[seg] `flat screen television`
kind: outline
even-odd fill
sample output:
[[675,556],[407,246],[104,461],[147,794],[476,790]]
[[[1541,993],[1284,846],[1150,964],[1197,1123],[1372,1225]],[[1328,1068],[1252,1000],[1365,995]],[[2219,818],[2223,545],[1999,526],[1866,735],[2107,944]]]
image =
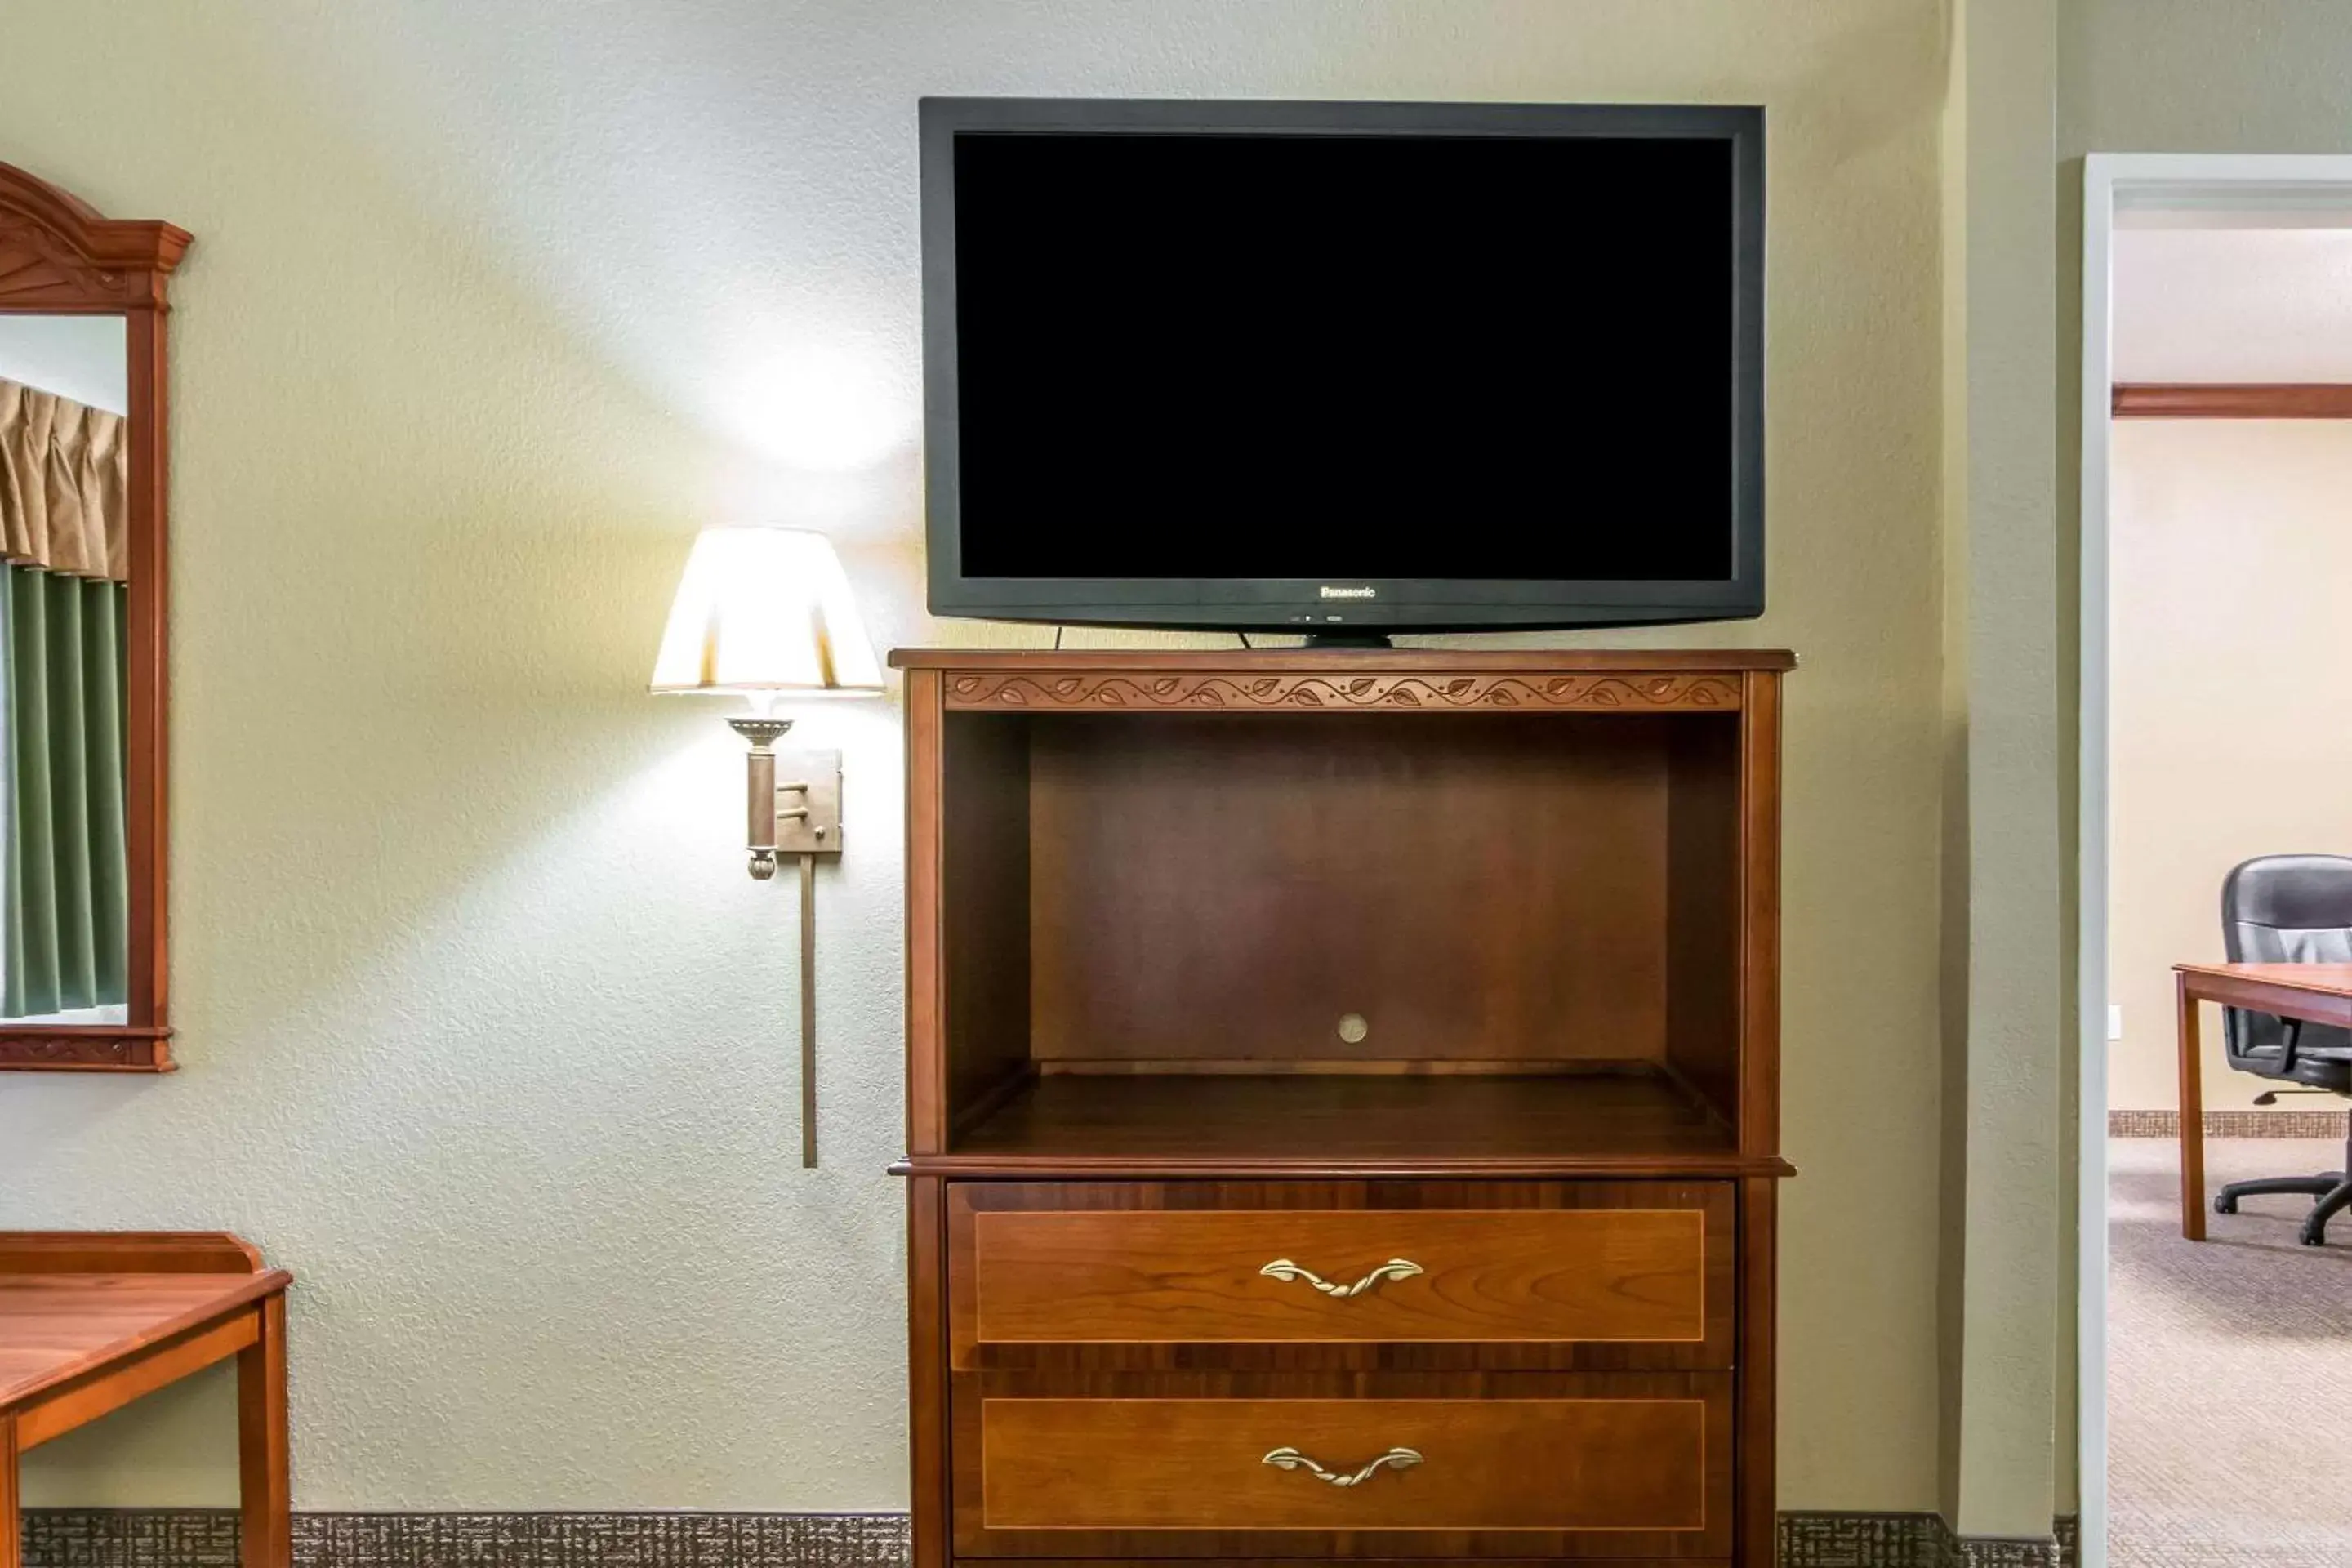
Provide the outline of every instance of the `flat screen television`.
[[1762,612],[1762,110],[1724,107],[928,99],[920,105],[929,597],[935,614],[1059,623],[1300,631],[1341,640],[1395,631],[1567,627],[1740,618]]

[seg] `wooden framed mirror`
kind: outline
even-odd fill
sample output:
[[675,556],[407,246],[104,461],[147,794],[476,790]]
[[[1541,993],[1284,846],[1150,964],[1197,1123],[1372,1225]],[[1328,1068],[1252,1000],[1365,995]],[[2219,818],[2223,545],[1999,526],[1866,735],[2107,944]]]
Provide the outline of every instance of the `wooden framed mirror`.
[[0,163],[0,1070],[171,1071],[166,934],[167,282],[191,237],[167,222],[109,220],[67,192]]

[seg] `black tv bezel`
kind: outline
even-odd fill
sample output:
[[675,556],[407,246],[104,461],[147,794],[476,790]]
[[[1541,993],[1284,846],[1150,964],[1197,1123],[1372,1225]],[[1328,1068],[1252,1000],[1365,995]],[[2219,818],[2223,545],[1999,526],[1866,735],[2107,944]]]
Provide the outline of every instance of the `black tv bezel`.
[[[926,500],[929,610],[940,616],[1060,624],[1329,634],[1560,629],[1752,618],[1764,611],[1763,465],[1764,110],[1753,106],[1034,99],[929,97],[919,101]],[[961,573],[953,142],[960,134],[985,133],[1242,134],[1688,137],[1728,142],[1733,151],[1732,575],[1721,580],[1268,579],[1128,579],[968,577]],[[1325,599],[1324,587],[1371,588],[1371,598]]]

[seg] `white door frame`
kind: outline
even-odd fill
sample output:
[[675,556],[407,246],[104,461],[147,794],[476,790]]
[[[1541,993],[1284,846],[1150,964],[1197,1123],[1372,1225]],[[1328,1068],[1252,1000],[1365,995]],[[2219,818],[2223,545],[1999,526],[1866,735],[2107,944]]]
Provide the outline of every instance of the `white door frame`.
[[2085,159],[2083,260],[2080,510],[2079,1000],[2077,1031],[2080,1044],[2079,1125],[2078,1467],[2083,1568],[2106,1568],[2106,1327],[2108,1258],[2106,1198],[2109,762],[2109,510],[2112,239],[2118,213],[2137,210],[2286,211],[2315,208],[2352,210],[2352,155],[2093,154]]

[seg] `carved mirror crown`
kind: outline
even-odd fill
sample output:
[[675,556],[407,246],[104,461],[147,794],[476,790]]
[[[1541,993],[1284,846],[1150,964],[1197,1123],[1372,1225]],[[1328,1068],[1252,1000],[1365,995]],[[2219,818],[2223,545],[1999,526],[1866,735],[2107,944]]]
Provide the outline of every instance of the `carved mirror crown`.
[[75,196],[7,163],[0,163],[0,304],[14,309],[82,312],[165,308],[165,279],[176,267],[192,237],[166,222],[109,220]]

